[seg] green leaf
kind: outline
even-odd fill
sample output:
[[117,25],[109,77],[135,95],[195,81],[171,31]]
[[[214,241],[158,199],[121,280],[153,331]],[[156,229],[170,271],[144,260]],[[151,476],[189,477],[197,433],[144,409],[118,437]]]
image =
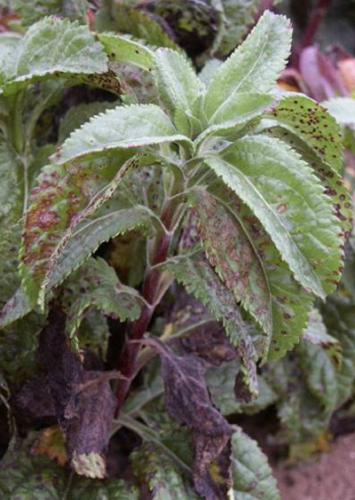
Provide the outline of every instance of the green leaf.
[[154,445],[150,443],[142,446],[133,453],[133,469],[139,481],[148,486],[152,499],[157,500],[196,500],[199,498],[185,474],[173,461],[173,460],[163,453]]
[[156,78],[161,100],[166,107],[175,118],[175,122],[178,128],[188,135],[192,135],[194,127],[194,122],[198,116],[194,107],[200,96],[202,96],[205,90],[205,86],[199,79],[190,62],[181,54],[175,51],[168,49],[158,49],[155,56],[156,66]]
[[135,290],[120,283],[114,270],[101,258],[91,258],[74,273],[70,277],[63,286],[64,290],[62,298],[67,317],[66,322],[66,331],[70,339],[74,339],[75,344],[76,342],[75,335],[85,315],[89,309],[95,309],[103,313],[104,315],[118,319],[123,322],[128,320],[133,321],[139,317],[142,303],[139,298],[139,294]]
[[237,141],[236,145],[226,149],[223,159],[210,157],[205,162],[249,207],[260,221],[276,246],[283,260],[287,263],[297,279],[304,288],[323,298],[335,288],[335,275],[338,276],[341,259],[340,241],[336,233],[338,224],[333,213],[330,199],[324,195],[322,186],[306,163],[297,154],[279,140],[260,135],[246,137]]
[[212,50],[213,54],[217,54],[221,56],[228,55],[236,46],[242,42],[243,38],[247,33],[249,29],[254,23],[255,15],[259,6],[259,0],[213,0],[213,3],[218,11],[220,20],[218,32]]
[[135,158],[129,159],[128,155],[116,155],[114,159],[106,157],[100,168],[100,162],[91,162],[59,167],[55,165],[45,167],[38,179],[38,184],[32,191],[30,199],[30,206],[26,216],[22,246],[20,272],[24,288],[32,304],[36,302],[40,294],[39,302],[43,307],[45,289],[50,281],[57,262],[74,231],[83,220],[91,216],[107,201],[113,196],[123,177],[140,162]]
[[276,481],[272,474],[272,470],[268,463],[267,458],[261,450],[256,442],[252,439],[239,428],[238,427],[232,436],[232,471],[234,482],[233,488],[235,497],[239,500],[281,500]]
[[154,52],[143,44],[137,41],[131,39],[126,36],[122,36],[111,33],[98,33],[97,36],[108,56],[112,60],[119,63],[131,64],[147,71],[152,71],[154,64]]
[[119,106],[93,118],[79,129],[73,132],[53,158],[56,163],[61,164],[80,158],[91,156],[111,150],[135,148],[169,142],[189,142],[188,138],[178,133],[166,114],[157,105],[133,105],[129,106]]
[[351,98],[343,97],[337,97],[321,103],[336,120],[339,124],[344,125],[350,125],[355,126],[355,99]]
[[233,219],[227,208],[217,202],[208,192],[198,191],[194,195],[196,202],[196,210],[199,222],[199,231],[207,257],[213,268],[229,290],[233,292],[236,302],[242,305],[262,327],[265,332],[270,336],[272,332],[271,297],[267,279],[260,259],[253,246],[251,240],[237,221]]
[[211,117],[228,98],[234,99],[231,95],[244,92],[263,93],[270,91],[274,86],[277,78],[284,67],[290,51],[291,37],[291,30],[289,22],[285,17],[276,15],[267,10],[261,18],[256,26],[246,40],[229,58],[216,72],[208,87],[205,102],[205,110],[207,117]]
[[6,81],[1,89],[4,95],[12,94],[33,81],[56,76],[84,75],[107,72],[107,58],[101,45],[95,39],[86,26],[82,26],[75,22],[48,17],[43,19],[34,25],[32,25],[12,52],[9,64],[6,70]]

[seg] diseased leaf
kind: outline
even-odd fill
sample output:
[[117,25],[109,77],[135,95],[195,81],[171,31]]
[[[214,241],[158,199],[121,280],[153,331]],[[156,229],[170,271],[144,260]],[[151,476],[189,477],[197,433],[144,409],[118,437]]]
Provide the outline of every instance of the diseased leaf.
[[[115,161],[106,158],[100,169],[98,163],[89,163],[58,167],[53,165],[45,167],[38,179],[38,186],[32,190],[29,209],[26,216],[25,229],[22,246],[22,260],[20,271],[24,288],[29,297],[31,303],[35,303],[41,292],[40,301],[43,305],[45,289],[49,282],[59,259],[74,231],[84,219],[90,216],[113,195],[122,179],[130,169],[137,165],[137,160],[133,158],[121,166],[123,160],[129,156],[116,156]],[[117,175],[113,173],[118,169]]]
[[276,481],[272,474],[272,471],[264,454],[260,449],[257,443],[246,434],[240,428],[236,428],[232,436],[232,462],[233,480],[234,484],[233,488],[235,497],[239,500],[249,500],[254,499],[259,500],[280,500],[281,497],[277,487]]
[[87,479],[74,475],[62,467],[41,456],[34,456],[31,452],[32,445],[36,445],[37,436],[33,433],[23,443],[17,442],[15,449],[8,450],[0,465],[0,494],[2,498],[10,499],[21,498],[21,500],[62,500],[64,495],[70,494],[68,498],[84,498],[88,500],[106,499],[115,500],[138,500],[138,491],[121,479],[116,479],[107,481]]
[[329,115],[324,108],[308,97],[296,95],[291,97],[284,97],[271,113],[271,117],[275,119],[275,123],[291,133],[301,140],[316,154],[318,158],[331,167],[337,172],[341,173],[343,165],[343,147],[339,127],[333,117]]
[[206,161],[209,167],[246,203],[263,225],[279,251],[282,258],[289,266],[296,278],[304,288],[323,298],[334,289],[341,264],[341,243],[336,233],[337,222],[333,213],[330,199],[323,195],[323,188],[308,166],[294,151],[279,140],[260,135],[245,137],[226,150],[223,159],[210,157]]
[[203,303],[214,317],[223,324],[229,337],[234,344],[238,344],[239,338],[245,331],[245,326],[233,295],[223,284],[209,263],[199,251],[192,255],[182,255],[168,259],[164,267],[175,276],[176,280],[185,286],[186,290]]
[[207,192],[198,191],[195,195],[196,199],[196,210],[199,224],[198,228],[209,261],[227,288],[233,292],[237,303],[242,305],[262,327],[267,334],[271,335],[272,330],[271,299],[270,291],[261,260],[254,250],[251,240],[242,228],[223,205],[218,203],[214,197]]
[[41,79],[61,75],[85,75],[99,73],[105,73],[107,69],[107,58],[100,44],[96,41],[86,26],[82,26],[75,22],[48,17],[41,20],[30,28],[12,52],[9,63],[6,68],[6,81],[2,87],[3,94],[7,95],[15,92],[32,82]]
[[143,44],[130,38],[111,33],[98,33],[97,36],[104,48],[110,60],[121,63],[131,64],[147,71],[152,71],[154,64],[154,52]]
[[208,498],[224,498],[230,488],[230,443],[231,429],[228,423],[212,405],[204,378],[205,369],[201,361],[192,355],[177,356],[166,346],[154,339],[146,340],[160,354],[162,365],[162,374],[164,382],[166,407],[169,414],[180,423],[185,425],[194,431],[195,455],[194,480],[195,489],[198,493]]
[[123,322],[128,320],[133,321],[139,317],[141,306],[138,293],[135,289],[122,285],[113,269],[102,259],[97,258],[98,259],[91,258],[74,273],[70,277],[64,284],[64,292],[62,297],[63,305],[67,315],[66,324],[66,332],[69,337],[75,341],[74,336],[80,325],[84,316],[90,308],[94,308],[100,311],[107,316],[118,319]]
[[151,494],[151,498],[155,500],[184,500],[188,499],[195,500],[199,498],[196,494],[189,480],[171,459],[165,455],[153,444],[149,443],[144,445],[133,453],[133,468],[138,480],[144,485],[148,485],[149,490]]
[[165,113],[157,105],[145,105],[119,106],[93,118],[79,129],[74,131],[52,159],[57,165],[85,157],[90,157],[95,154],[106,153],[111,150],[128,149],[170,142],[189,142],[188,138],[179,134]]
[[205,110],[207,117],[211,117],[226,100],[234,94],[245,92],[262,93],[270,91],[275,84],[278,76],[284,67],[290,51],[291,37],[291,30],[289,22],[285,17],[276,15],[267,10],[261,18],[256,26],[245,41],[236,50],[223,65],[218,68],[208,87],[205,102]]
[[[40,363],[45,373],[45,377],[38,379],[38,384],[48,387],[57,419],[65,435],[68,452],[72,466],[79,475],[95,478],[103,478],[106,474],[106,467],[103,455],[108,443],[115,407],[115,399],[109,384],[109,379],[113,377],[112,373],[106,373],[84,370],[79,356],[70,351],[67,345],[67,340],[64,332],[65,326],[65,316],[60,310],[52,309],[49,316],[47,326],[41,331],[39,346],[39,357]],[[37,392],[34,385],[33,390]]]

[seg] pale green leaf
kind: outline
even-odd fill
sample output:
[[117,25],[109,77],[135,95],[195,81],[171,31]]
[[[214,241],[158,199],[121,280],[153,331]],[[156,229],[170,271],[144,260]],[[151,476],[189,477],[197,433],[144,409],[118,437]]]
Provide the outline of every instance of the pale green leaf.
[[272,105],[274,98],[270,95],[266,94],[240,93],[233,95],[231,99],[227,99],[213,115],[209,120],[209,125],[196,139],[196,144],[199,145],[207,138],[213,135],[220,135],[226,132],[231,132],[235,135],[239,133],[244,133],[244,128],[249,126],[252,121],[262,116],[265,111]]
[[93,118],[79,129],[73,132],[53,158],[54,163],[62,164],[77,159],[100,153],[105,153],[110,150],[135,148],[169,142],[189,142],[188,138],[178,133],[166,114],[157,105],[132,105],[130,106],[119,106]]
[[150,49],[139,42],[131,39],[126,36],[122,36],[112,33],[99,33],[97,36],[110,59],[116,62],[130,64],[134,65],[147,71],[151,71],[154,66],[154,52]]
[[355,126],[355,99],[348,97],[336,97],[322,103],[322,104],[328,111],[336,120],[336,121],[342,125],[350,125]]
[[199,79],[190,62],[181,54],[175,51],[168,49],[159,49],[156,53],[155,60],[157,84],[160,92],[160,97],[163,103],[173,116],[177,112],[183,115],[186,122],[187,126],[182,121],[182,117],[178,114],[175,120],[177,127],[187,133],[189,133],[189,128],[191,129],[190,136],[193,129],[193,121],[199,118],[194,109],[194,105],[198,99],[205,92],[205,86]]
[[235,498],[239,500],[281,500],[276,481],[272,474],[271,466],[270,468],[267,458],[258,446],[257,442],[244,433],[241,428],[237,428],[232,436],[232,472],[234,483],[233,487]]
[[246,92],[257,93],[264,93],[269,91],[273,88],[280,73],[284,68],[290,51],[291,37],[291,30],[289,22],[285,17],[276,15],[268,11],[264,14],[248,37],[216,72],[208,87],[205,102],[205,111],[208,117],[212,116],[224,102],[234,94]]
[[13,93],[27,84],[39,79],[61,75],[84,75],[107,72],[107,58],[101,45],[95,39],[86,26],[82,26],[75,22],[48,17],[31,26],[9,56],[11,58],[6,68],[6,81],[3,85],[2,90],[5,95]]
[[74,130],[78,128],[84,123],[94,116],[116,106],[118,102],[96,101],[98,102],[83,103],[76,106],[71,107],[61,120],[59,129],[58,138],[58,144],[62,143]]
[[16,153],[12,148],[10,144],[0,137],[0,174],[1,178],[0,191],[0,220],[6,217],[7,223],[11,220],[13,221],[17,220],[21,213],[22,209],[22,193],[21,176],[22,172],[20,166]]
[[263,225],[279,251],[282,258],[289,266],[298,281],[308,290],[323,298],[334,289],[334,274],[339,272],[341,261],[341,250],[336,228],[338,224],[332,212],[331,200],[323,194],[323,187],[305,162],[292,150],[280,141],[260,135],[246,137],[237,141],[235,145],[227,149],[223,159],[209,156],[207,164],[250,208]]

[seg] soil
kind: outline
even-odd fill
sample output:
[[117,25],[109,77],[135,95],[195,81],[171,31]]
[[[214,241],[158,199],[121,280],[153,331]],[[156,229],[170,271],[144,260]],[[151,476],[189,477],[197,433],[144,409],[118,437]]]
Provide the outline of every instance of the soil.
[[318,457],[316,461],[292,468],[281,466],[275,468],[274,472],[277,478],[282,496],[282,500],[355,500],[355,433],[345,436],[339,437],[333,444],[329,453],[325,453]]

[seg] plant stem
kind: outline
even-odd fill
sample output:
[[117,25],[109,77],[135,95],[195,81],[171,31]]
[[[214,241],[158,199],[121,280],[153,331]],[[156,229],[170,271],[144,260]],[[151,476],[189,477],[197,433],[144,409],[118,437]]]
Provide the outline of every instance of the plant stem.
[[307,28],[301,41],[292,58],[292,65],[298,69],[299,64],[299,60],[300,54],[303,49],[313,44],[314,38],[320,26],[323,21],[332,2],[332,0],[318,0],[310,15],[310,19]]
[[[116,416],[118,415],[123,405],[132,382],[137,373],[136,365],[139,351],[141,347],[138,340],[141,340],[149,325],[155,310],[164,292],[165,283],[161,280],[162,274],[158,269],[150,268],[147,273],[144,280],[142,294],[147,304],[143,308],[139,318],[129,326],[124,347],[120,356],[118,365],[118,369],[125,378],[119,381],[116,395],[117,401]],[[159,264],[165,261],[168,255],[169,250],[173,235],[169,230],[173,223],[174,214],[177,204],[170,201],[166,205],[161,217],[162,222],[167,230],[164,234],[157,236],[153,243],[153,247],[151,265]]]

